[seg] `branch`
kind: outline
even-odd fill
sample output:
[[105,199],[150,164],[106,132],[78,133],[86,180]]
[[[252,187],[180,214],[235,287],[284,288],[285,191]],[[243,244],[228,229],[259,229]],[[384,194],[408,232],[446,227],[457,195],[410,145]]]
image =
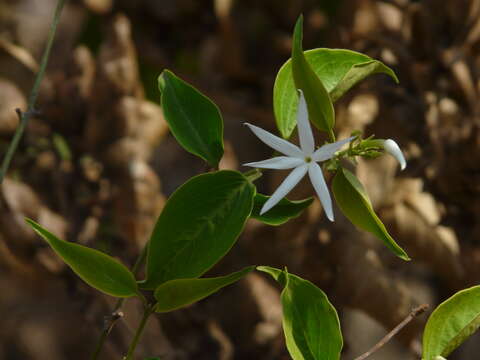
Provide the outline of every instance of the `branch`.
[[66,0],[58,0],[49,33],[46,46],[41,60],[40,67],[35,79],[28,101],[27,110],[24,112],[17,110],[17,114],[19,115],[20,121],[13,138],[4,157],[0,170],[0,183],[1,185],[10,165],[11,161],[30,118],[35,111],[34,109],[41,82],[43,78],[50,54],[58,23],[59,23],[61,12],[65,4]]
[[363,360],[372,354],[377,351],[382,347],[388,342],[413,319],[418,316],[424,312],[428,309],[428,304],[423,304],[413,309],[407,317],[369,350],[363,354],[353,360]]
[[[93,354],[92,355],[91,360],[97,360],[102,350],[106,340],[110,332],[113,328],[116,322],[123,317],[123,313],[120,311],[126,298],[120,298],[116,303],[113,311],[110,315],[105,317],[105,321],[103,330],[98,340]],[[137,259],[132,269],[133,274],[136,276],[139,272],[140,268],[144,263],[146,259],[148,244],[148,242],[144,247],[141,253]]]

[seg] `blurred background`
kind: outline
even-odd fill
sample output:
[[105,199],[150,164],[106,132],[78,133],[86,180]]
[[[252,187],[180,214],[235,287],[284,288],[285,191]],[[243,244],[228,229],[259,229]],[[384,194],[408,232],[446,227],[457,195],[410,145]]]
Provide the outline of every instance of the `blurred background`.
[[[245,162],[268,158],[271,152],[241,124],[246,121],[275,132],[271,93],[278,68],[290,57],[292,28],[300,12],[305,16],[304,49],[324,47],[352,49],[381,60],[394,69],[400,80],[399,86],[384,75],[375,75],[358,85],[336,104],[337,132],[342,138],[356,128],[380,138],[395,138],[406,154],[408,166],[402,173],[391,156],[360,162],[356,172],[366,187],[382,221],[414,260],[406,264],[391,254],[381,242],[354,228],[335,208],[336,223],[328,222],[317,200],[303,216],[277,228],[250,221],[235,247],[209,274],[224,274],[250,264],[284,267],[322,287],[338,310],[345,338],[344,360],[360,355],[409,314],[413,307],[426,302],[433,307],[456,291],[480,282],[480,102],[480,0],[340,0],[336,1],[318,0],[175,0],[69,0],[64,10],[47,72],[36,108],[0,193],[0,360],[88,359],[115,300],[92,289],[79,280],[23,222],[25,216],[33,218],[60,237],[109,252],[131,266],[146,241],[168,195],[189,178],[206,170],[203,162],[183,150],[170,135],[159,106],[156,78],[167,67],[213,99],[220,107],[225,121],[226,153],[221,168],[237,169]],[[153,356],[175,360],[289,359],[283,340],[278,286],[258,273],[186,309],[152,318],[138,349],[138,359]],[[55,0],[0,0],[0,148],[3,155],[18,123],[15,107],[24,110],[53,15]],[[369,358],[373,360],[420,359],[422,329],[427,318],[426,314],[412,321],[394,340]],[[125,316],[112,331],[101,359],[121,359],[140,318],[140,304],[131,299],[124,307]],[[448,359],[477,359],[480,349],[477,334]],[[261,191],[270,195],[286,174],[267,171],[257,183]],[[291,199],[302,199],[314,193],[307,181],[290,194]]]

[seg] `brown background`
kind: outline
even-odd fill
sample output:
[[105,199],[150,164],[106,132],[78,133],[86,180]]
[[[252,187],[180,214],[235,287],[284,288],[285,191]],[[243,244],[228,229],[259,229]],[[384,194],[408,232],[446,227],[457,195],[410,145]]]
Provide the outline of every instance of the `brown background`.
[[[276,229],[251,221],[235,247],[209,274],[223,274],[253,263],[285,267],[322,287],[338,310],[345,337],[344,359],[351,359],[365,351],[420,303],[435,305],[459,289],[478,284],[480,259],[479,183],[480,0],[411,1],[407,0],[280,1],[116,0],[71,1],[65,7],[47,75],[41,89],[36,115],[32,119],[0,193],[0,359],[88,359],[114,300],[93,290],[80,281],[23,222],[24,216],[32,217],[63,238],[106,251],[132,265],[169,194],[190,177],[205,170],[203,162],[184,151],[170,135],[157,102],[156,76],[167,67],[211,97],[221,108],[225,123],[226,151],[222,168],[239,168],[241,163],[267,158],[270,152],[242,124],[245,120],[275,132],[272,110],[272,87],[277,70],[289,57],[292,28],[299,13],[305,16],[304,48],[337,47],[360,51],[385,62],[399,74],[400,86],[384,75],[376,75],[356,87],[336,104],[337,132],[342,138],[356,128],[381,138],[394,138],[405,151],[409,167],[400,174],[395,160],[388,156],[358,163],[357,174],[365,184],[378,213],[396,239],[414,260],[407,264],[394,257],[379,241],[356,229],[335,209],[336,223],[328,223],[317,201],[304,216]],[[278,286],[258,273],[189,308],[152,319],[138,349],[139,359],[155,355],[167,359],[289,359],[283,343]],[[55,2],[51,0],[1,0],[0,5],[0,147],[3,154],[17,124],[15,108],[25,109],[26,97],[32,85],[36,63],[42,53]],[[415,320],[371,359],[418,359],[425,315]],[[139,303],[128,301],[101,359],[121,359],[139,319]],[[269,171],[256,183],[261,191],[270,194],[286,174]],[[448,359],[477,359],[479,354],[477,335]],[[296,199],[312,195],[312,187],[306,182],[289,196]]]

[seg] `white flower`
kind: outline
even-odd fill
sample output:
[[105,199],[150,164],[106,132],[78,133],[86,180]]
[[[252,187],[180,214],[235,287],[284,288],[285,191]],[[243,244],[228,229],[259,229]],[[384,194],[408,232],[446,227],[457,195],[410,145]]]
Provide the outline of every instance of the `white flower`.
[[243,164],[247,166],[271,169],[293,169],[269,199],[262,207],[260,214],[265,213],[273,207],[295,187],[306,174],[308,172],[310,179],[317,194],[321,202],[327,216],[330,221],[334,220],[331,197],[321,169],[317,162],[325,161],[332,158],[339,149],[355,137],[351,137],[340,141],[324,145],[315,151],[314,139],[308,118],[307,106],[302,91],[299,89],[299,103],[297,117],[297,124],[300,142],[300,148],[256,126],[246,123],[246,124],[260,140],[275,150],[285,155],[262,161]]
[[406,161],[402,152],[398,145],[395,141],[391,139],[388,139],[383,142],[383,148],[389,153],[399,162],[401,170],[404,170],[406,167]]

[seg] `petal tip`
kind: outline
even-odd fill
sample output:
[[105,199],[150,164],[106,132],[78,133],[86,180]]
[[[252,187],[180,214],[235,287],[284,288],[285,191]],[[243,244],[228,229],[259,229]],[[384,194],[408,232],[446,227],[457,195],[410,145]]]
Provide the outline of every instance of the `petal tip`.
[[388,139],[384,141],[383,146],[385,150],[386,151],[390,154],[399,162],[401,170],[404,170],[406,167],[406,161],[404,156],[400,148],[397,143],[393,140],[392,139]]
[[262,216],[264,214],[268,211],[269,211],[271,207],[267,207],[266,209],[265,204],[260,211],[260,215]]

